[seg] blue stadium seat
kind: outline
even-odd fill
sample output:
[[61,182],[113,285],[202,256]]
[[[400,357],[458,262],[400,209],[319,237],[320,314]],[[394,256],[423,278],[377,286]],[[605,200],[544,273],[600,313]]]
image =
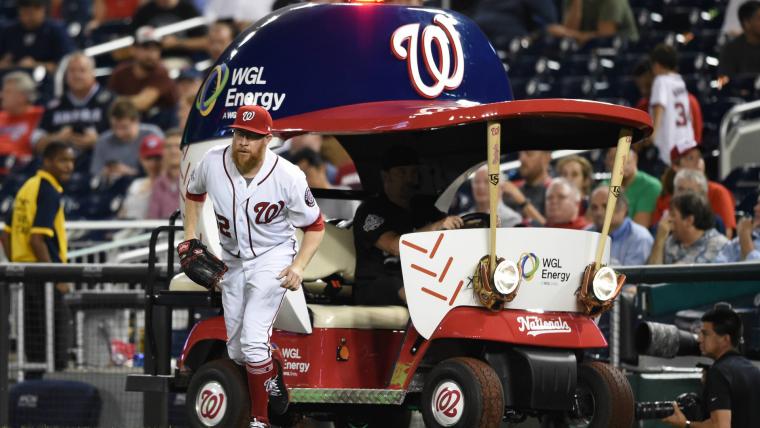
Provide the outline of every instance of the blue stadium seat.
[[559,83],[559,95],[561,98],[582,99],[586,99],[590,98],[593,89],[592,78],[588,76],[575,76],[571,77],[566,77],[561,79]]
[[530,78],[535,76],[536,72],[536,62],[539,60],[537,56],[521,54],[508,61],[508,71],[510,78]]
[[697,7],[666,7],[662,14],[662,20],[658,22],[653,22],[653,28],[663,30],[673,31],[679,33],[685,33],[691,31],[698,22],[700,15],[701,9]]

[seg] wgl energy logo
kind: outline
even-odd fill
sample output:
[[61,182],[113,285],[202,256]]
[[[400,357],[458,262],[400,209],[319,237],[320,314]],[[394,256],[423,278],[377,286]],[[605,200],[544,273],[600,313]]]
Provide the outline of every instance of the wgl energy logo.
[[525,252],[520,255],[518,264],[523,274],[523,278],[529,282],[533,280],[540,271],[540,280],[550,280],[541,282],[547,285],[557,285],[556,279],[563,283],[567,282],[570,276],[570,272],[565,272],[562,267],[559,258],[547,258],[541,259],[537,257],[535,253],[531,253]]

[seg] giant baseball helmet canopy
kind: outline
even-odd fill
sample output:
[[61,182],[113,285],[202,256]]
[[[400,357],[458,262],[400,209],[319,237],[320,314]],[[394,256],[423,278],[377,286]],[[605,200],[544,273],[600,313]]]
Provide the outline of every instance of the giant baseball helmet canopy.
[[451,179],[485,158],[485,150],[479,150],[488,121],[500,121],[503,128],[502,153],[526,149],[551,150],[557,147],[587,149],[614,146],[622,127],[632,128],[634,143],[651,134],[651,121],[645,112],[609,104],[575,100],[536,100],[514,101],[504,66],[480,28],[465,16],[441,9],[382,4],[306,4],[281,9],[267,16],[238,36],[210,70],[199,92],[185,131],[185,145],[227,136],[237,108],[243,105],[259,105],[270,111],[273,121],[271,133],[286,136],[309,132],[336,135],[356,164],[364,190],[377,190],[381,156],[392,144],[413,144],[420,155],[434,152],[447,165],[444,174]]

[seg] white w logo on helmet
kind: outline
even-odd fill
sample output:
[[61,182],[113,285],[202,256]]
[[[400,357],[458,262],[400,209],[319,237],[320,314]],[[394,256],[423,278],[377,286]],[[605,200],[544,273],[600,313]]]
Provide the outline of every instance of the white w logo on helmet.
[[[419,94],[427,98],[436,98],[445,90],[457,89],[463,81],[464,67],[461,41],[458,34],[454,28],[454,20],[444,15],[436,15],[433,20],[434,25],[427,25],[422,32],[422,49],[423,61],[428,73],[433,81],[433,85],[427,85],[422,79],[419,71],[417,54],[418,38],[420,24],[407,24],[396,29],[392,35],[391,42],[391,49],[396,58],[407,61],[407,66],[412,85]],[[432,51],[434,43],[438,50],[440,64],[436,64]],[[404,47],[403,43],[409,39],[408,48]],[[452,62],[451,55],[452,51],[454,57]]]
[[253,119],[255,115],[256,114],[252,111],[247,111],[243,112],[242,120],[244,121],[249,121]]

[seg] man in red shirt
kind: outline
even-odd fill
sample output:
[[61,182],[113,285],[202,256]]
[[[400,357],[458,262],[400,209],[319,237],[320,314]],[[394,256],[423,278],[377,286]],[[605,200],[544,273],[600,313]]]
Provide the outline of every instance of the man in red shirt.
[[[732,238],[736,229],[735,208],[735,200],[732,194],[726,187],[719,183],[711,180],[707,180],[708,189],[707,193],[707,197],[714,213],[722,219],[726,229],[726,234],[728,238]],[[684,145],[675,145],[671,152],[671,161],[673,169],[677,172],[682,169],[698,170],[704,175],[704,163],[699,145],[685,143]]]
[[583,230],[589,224],[584,216],[579,216],[581,195],[579,190],[564,178],[554,178],[549,185],[546,192],[546,203],[545,203],[547,227]]
[[26,163],[32,158],[32,137],[35,130],[43,113],[43,108],[32,104],[36,94],[36,90],[34,82],[28,74],[19,71],[8,73],[3,77],[2,90],[2,110],[0,110],[0,175],[6,175],[11,167],[15,164]]
[[128,97],[147,121],[163,127],[170,125],[150,118],[163,114],[173,113],[178,100],[178,91],[175,82],[170,78],[166,69],[161,63],[161,39],[156,36],[153,28],[143,27],[138,30],[135,36],[136,42],[134,46],[134,61],[119,64],[112,74],[107,87],[113,92],[119,95]]

